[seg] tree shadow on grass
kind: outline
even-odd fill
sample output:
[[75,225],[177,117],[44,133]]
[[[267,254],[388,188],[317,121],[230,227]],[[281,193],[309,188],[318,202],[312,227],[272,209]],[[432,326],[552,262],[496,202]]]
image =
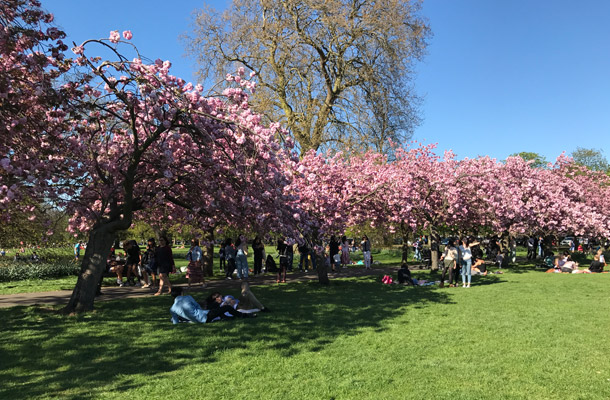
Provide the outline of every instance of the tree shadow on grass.
[[[404,287],[400,285],[382,285],[374,275],[343,280],[335,280],[325,287],[313,282],[292,283],[287,285],[255,287],[256,296],[273,311],[262,313],[255,319],[241,319],[210,324],[170,324],[168,310],[173,300],[167,296],[110,301],[97,304],[95,313],[66,317],[44,308],[22,307],[0,310],[1,332],[0,345],[1,378],[0,398],[30,397],[95,398],[106,392],[121,393],[141,384],[141,375],[155,377],[195,364],[217,362],[218,353],[238,349],[241,355],[254,356],[262,350],[275,351],[286,358],[304,352],[318,352],[341,336],[353,336],[366,329],[382,332],[409,307],[423,307],[431,303],[451,304],[451,294],[433,287]],[[195,295],[201,301],[207,293]]]

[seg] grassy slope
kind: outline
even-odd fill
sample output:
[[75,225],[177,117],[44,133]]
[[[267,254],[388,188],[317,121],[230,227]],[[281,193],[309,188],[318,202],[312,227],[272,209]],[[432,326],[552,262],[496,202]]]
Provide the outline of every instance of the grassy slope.
[[167,398],[364,399],[443,398],[466,399],[601,399],[610,397],[610,346],[604,336],[610,326],[610,309],[607,291],[610,275],[568,275],[519,270],[475,280],[476,285],[469,289],[405,288],[397,285],[385,286],[368,277],[333,281],[329,288],[311,282],[256,288],[257,296],[274,311],[253,320],[242,320],[202,325],[189,324],[171,325],[168,317],[169,297],[115,301],[98,304],[96,313],[68,318],[36,308],[0,309],[0,398],[30,397],[95,398]]

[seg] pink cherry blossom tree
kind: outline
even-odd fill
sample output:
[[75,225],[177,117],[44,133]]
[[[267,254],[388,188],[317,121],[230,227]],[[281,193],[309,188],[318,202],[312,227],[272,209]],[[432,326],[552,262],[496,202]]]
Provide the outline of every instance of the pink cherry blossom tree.
[[[138,53],[114,31],[108,39],[90,40],[74,47],[74,73],[60,81],[60,76],[71,64],[69,59],[62,70],[52,68],[64,58],[65,44],[55,45],[38,63],[28,64],[30,58],[37,58],[32,46],[14,46],[21,41],[20,29],[2,31],[10,40],[2,41],[3,68],[10,68],[8,60],[22,60],[24,66],[3,81],[3,92],[12,109],[2,108],[8,116],[10,131],[2,134],[1,156],[3,198],[14,199],[19,191],[52,202],[72,215],[69,229],[75,232],[88,232],[89,240],[79,277],[66,311],[86,311],[92,309],[96,287],[106,264],[106,259],[117,232],[127,229],[138,212],[154,220],[162,214],[178,222],[191,220],[204,230],[224,221],[240,224],[239,218],[251,218],[244,226],[276,226],[288,216],[293,216],[291,198],[282,198],[282,187],[287,184],[291,176],[287,169],[297,160],[275,140],[279,125],[263,126],[259,117],[249,109],[247,90],[254,90],[254,83],[239,78],[243,73],[227,78],[239,83],[219,96],[203,96],[202,89],[170,74],[170,62],[158,60],[151,64],[144,63]],[[50,27],[46,37],[34,28],[52,18],[39,10],[32,14],[31,7],[39,7],[38,2],[19,1],[21,14],[9,21],[9,25],[30,24],[34,37],[47,41],[62,36]],[[101,49],[114,55],[105,61],[96,55]],[[44,96],[56,99],[56,93],[63,94],[56,103],[43,102]],[[136,56],[128,59],[123,53],[129,48]],[[11,16],[11,7],[2,6],[3,14]],[[122,37],[129,40],[133,35],[127,30]],[[35,82],[46,83],[40,89]],[[37,123],[27,127],[31,119]]]
[[[57,87],[55,83],[70,67],[70,61],[66,60],[63,53],[67,48],[63,40],[66,34],[49,24],[53,21],[53,15],[45,12],[40,7],[40,2],[33,0],[7,0],[0,3],[0,118],[2,122],[0,126],[0,219],[9,219],[14,211],[33,212],[31,186],[28,182],[30,178],[19,165],[36,163],[39,157],[55,157],[54,147],[44,145],[44,138],[50,131],[63,129],[63,124],[56,124],[56,117],[62,113],[61,108],[72,94],[68,88]],[[43,178],[49,178],[48,172]]]

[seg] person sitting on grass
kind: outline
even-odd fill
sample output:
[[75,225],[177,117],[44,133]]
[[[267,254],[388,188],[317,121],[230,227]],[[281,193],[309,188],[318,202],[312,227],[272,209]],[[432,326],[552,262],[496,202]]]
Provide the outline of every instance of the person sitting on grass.
[[589,270],[593,273],[599,273],[603,272],[604,266],[604,264],[600,261],[600,257],[599,254],[595,254],[597,255],[594,255],[593,260],[589,268]]
[[473,263],[472,262],[471,273],[473,275],[480,275],[487,276],[487,269],[484,258],[483,253],[480,247],[480,242],[471,243],[471,251]]
[[605,258],[603,252],[604,251],[603,248],[600,247],[597,251],[597,253],[595,253],[599,256],[599,260],[604,266],[606,265]]
[[409,286],[413,285],[413,283],[410,271],[406,262],[403,262],[400,268],[397,273],[397,279],[399,284],[403,284]]
[[573,261],[572,260],[569,252],[564,250],[563,257],[559,258],[558,256],[556,263],[557,261],[556,267],[562,271],[560,272],[567,273],[572,273],[575,269],[578,270],[578,264]]
[[237,309],[242,312],[249,312],[249,313],[261,311],[264,312],[269,312],[270,310],[261,303],[252,292],[248,283],[244,281],[241,285],[241,293],[238,300],[237,299],[238,304]]
[[185,322],[207,323],[212,321],[217,318],[224,319],[231,318],[224,313],[226,313],[231,316],[243,318],[256,317],[256,314],[248,314],[239,312],[228,305],[220,306],[220,302],[222,302],[222,297],[219,293],[215,293],[216,297],[213,299],[219,305],[213,309],[204,309],[196,302],[192,296],[188,295],[184,295],[182,287],[172,287],[171,294],[174,298],[174,303],[170,309],[171,319],[173,324]]

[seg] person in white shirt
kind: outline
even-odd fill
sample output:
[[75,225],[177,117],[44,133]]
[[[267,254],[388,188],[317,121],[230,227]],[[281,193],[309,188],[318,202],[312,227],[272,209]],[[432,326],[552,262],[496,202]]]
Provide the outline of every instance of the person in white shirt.
[[463,287],[469,288],[471,284],[471,279],[472,257],[471,246],[475,246],[479,244],[478,242],[471,242],[471,238],[467,238],[462,241],[460,248],[462,257],[461,260],[462,265],[461,272]]

